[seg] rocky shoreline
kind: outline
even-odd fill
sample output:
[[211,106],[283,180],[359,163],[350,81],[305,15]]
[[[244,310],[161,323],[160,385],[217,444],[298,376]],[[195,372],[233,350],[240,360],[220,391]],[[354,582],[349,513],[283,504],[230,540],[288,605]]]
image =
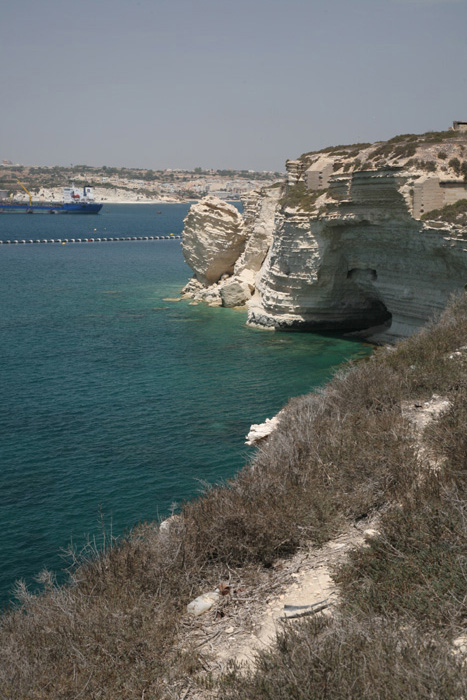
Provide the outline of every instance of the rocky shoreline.
[[[76,560],[68,587],[58,587],[49,572],[41,572],[42,594],[34,596],[19,584],[17,595],[24,607],[8,612],[1,630],[0,691],[13,700],[31,697],[182,698],[188,700],[278,700],[285,697],[374,698],[376,691],[388,698],[466,698],[467,639],[465,606],[467,359],[467,294],[458,294],[437,322],[414,334],[467,280],[467,230],[461,226],[425,224],[412,215],[405,177],[381,167],[335,178],[320,196],[302,198],[303,190],[270,188],[247,195],[243,215],[213,197],[193,206],[185,222],[184,253],[196,276],[185,286],[185,296],[217,306],[248,305],[249,323],[272,329],[352,327],[386,343],[406,334],[413,336],[336,375],[322,391],[291,400],[275,421],[252,427],[248,440],[261,443],[251,462],[227,483],[207,490],[164,523],[143,523],[126,539]],[[198,616],[191,603],[208,597],[208,604]],[[381,321],[385,327],[376,331],[370,325]]]

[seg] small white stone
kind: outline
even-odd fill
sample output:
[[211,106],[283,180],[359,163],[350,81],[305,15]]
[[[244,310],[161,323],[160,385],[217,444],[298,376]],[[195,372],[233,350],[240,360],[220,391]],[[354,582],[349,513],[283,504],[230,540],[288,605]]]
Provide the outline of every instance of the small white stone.
[[455,651],[460,654],[467,655],[467,634],[466,636],[465,634],[460,636],[453,641],[453,646],[455,647]]
[[215,591],[210,592],[206,593],[199,596],[187,605],[187,612],[195,616],[199,616],[204,613],[211,609],[215,603],[219,600],[220,596],[219,592]]
[[372,528],[369,528],[365,530],[363,534],[367,537],[374,537],[379,535],[379,532],[376,530]]

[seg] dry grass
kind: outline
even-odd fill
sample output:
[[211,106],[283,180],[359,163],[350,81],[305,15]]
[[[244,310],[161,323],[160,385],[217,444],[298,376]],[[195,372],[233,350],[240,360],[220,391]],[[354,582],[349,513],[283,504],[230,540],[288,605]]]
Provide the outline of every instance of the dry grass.
[[[338,407],[349,408],[352,421],[366,408],[371,416],[396,415],[401,398],[419,401],[434,391],[443,392],[451,402],[450,409],[427,428],[424,441],[437,461],[437,470],[410,454],[410,437],[406,455],[401,453],[400,470],[394,468],[400,437],[395,419],[386,445],[393,457],[373,459],[373,481],[360,463],[353,476],[361,479],[359,489],[345,500],[345,509],[368,490],[373,498],[379,492],[391,506],[384,508],[380,521],[380,534],[367,540],[367,546],[356,550],[334,574],[342,595],[338,617],[332,620],[318,619],[286,631],[272,652],[260,654],[255,672],[243,675],[237,667],[224,679],[224,698],[258,700],[366,698],[449,698],[464,699],[467,691],[465,660],[453,651],[452,640],[467,633],[467,430],[467,364],[464,354],[455,350],[464,345],[467,337],[467,305],[465,297],[452,302],[439,321],[391,351],[383,351],[363,366],[332,383],[325,394],[333,399],[334,418]],[[362,433],[363,454],[372,447],[373,456],[378,454],[374,434]],[[329,425],[326,433],[335,465],[333,447],[337,434]],[[346,443],[346,453],[355,465],[358,459]],[[347,467],[342,479],[348,479],[352,471]]]
[[352,618],[331,620],[321,617],[288,629],[278,639],[275,650],[261,654],[257,664],[257,674],[239,677],[238,668],[224,678],[218,695],[225,700],[369,700],[399,700],[406,698],[412,700],[448,700],[465,697],[467,683],[461,661],[454,658],[447,643],[421,635],[417,630],[407,626],[403,628],[392,622],[374,618],[358,620]]
[[45,575],[45,592],[39,596],[29,596],[22,590],[22,608],[3,617],[1,630],[0,696],[7,698],[65,698],[79,696],[90,698],[140,698],[144,689],[150,690],[154,698],[160,697],[160,679],[165,673],[182,601],[190,592],[189,583],[179,577],[180,567],[179,555],[158,541],[151,529],[134,536],[131,542],[123,542],[111,548],[108,552],[86,562],[76,569],[70,586],[55,588],[50,576]]
[[396,504],[382,516],[380,536],[370,539],[366,548],[355,551],[348,564],[337,572],[336,579],[342,588],[348,610],[388,616],[406,617],[419,625],[454,638],[466,626],[467,618],[467,391],[465,385],[467,372],[461,356],[455,356],[448,361],[456,370],[457,382],[446,393],[451,406],[425,430],[424,441],[439,467],[435,470],[428,464],[424,465],[419,479]]
[[410,623],[453,639],[459,635],[467,621],[467,520],[465,493],[454,487],[443,487],[437,478],[429,478],[430,483],[419,488],[400,505],[387,512],[382,518],[380,535],[369,540],[367,547],[355,551],[347,564],[338,571],[335,577],[344,595],[344,609],[349,612],[379,615],[392,618],[407,619]]
[[449,397],[451,403],[449,410],[443,413],[439,420],[428,429],[426,438],[428,443],[438,458],[444,459],[444,471],[449,479],[462,489],[466,489],[467,471],[467,387],[466,383],[467,367],[467,351],[464,356],[458,357],[450,361],[457,366],[458,380],[458,388],[450,392]]
[[453,298],[447,308],[439,318],[435,319],[419,332],[398,345],[395,350],[385,354],[382,360],[383,364],[390,367],[398,374],[405,377],[406,398],[428,398],[435,392],[445,394],[459,387],[460,383],[466,383],[467,373],[461,363],[451,360],[450,354],[467,343],[467,294]]
[[346,374],[341,374],[324,393],[291,400],[278,428],[258,452],[251,465],[225,486],[210,490],[201,498],[187,505],[184,510],[185,535],[189,551],[201,551],[207,560],[239,565],[257,561],[268,567],[276,557],[292,553],[304,538],[319,544],[333,535],[346,517],[359,518],[389,502],[414,479],[417,463],[409,426],[401,414],[399,398],[402,394],[402,388],[395,373],[389,368],[378,370],[379,382],[375,385],[373,364],[359,364]]
[[[186,603],[201,592],[210,589],[237,566],[238,578],[254,576],[259,567],[268,567],[280,556],[290,555],[305,541],[320,544],[338,532],[343,524],[383,509],[383,533],[336,574],[344,594],[343,608],[350,620],[317,621],[285,634],[274,654],[260,657],[257,674],[245,679],[233,672],[219,689],[219,697],[244,698],[459,698],[466,692],[460,679],[458,663],[449,651],[447,640],[464,626],[465,566],[465,483],[467,367],[461,356],[449,357],[467,339],[467,299],[455,300],[439,321],[393,350],[386,350],[338,375],[323,392],[291,400],[278,428],[236,478],[184,505],[179,523],[164,534],[149,524],[102,552],[92,551],[75,564],[69,586],[56,587],[49,575],[43,574],[44,592],[35,597],[20,589],[22,607],[3,616],[0,627],[0,696],[11,700],[77,698],[167,699],[176,697],[181,680],[197,673],[202,666],[195,651],[174,652],[173,642],[179,631]],[[420,400],[433,392],[448,393],[453,407],[426,436],[442,467],[427,480],[411,427],[401,412],[401,399]]]

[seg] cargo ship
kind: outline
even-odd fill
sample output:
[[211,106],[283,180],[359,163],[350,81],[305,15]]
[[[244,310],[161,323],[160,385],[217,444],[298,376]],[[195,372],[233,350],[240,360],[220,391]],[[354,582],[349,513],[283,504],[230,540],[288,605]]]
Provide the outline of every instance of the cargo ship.
[[95,202],[92,189],[91,187],[76,188],[74,184],[70,187],[63,187],[63,202],[59,203],[53,202],[47,202],[33,203],[31,194],[22,183],[18,179],[18,182],[28,195],[29,202],[23,202],[6,199],[0,199],[0,214],[5,213],[21,213],[32,214],[37,213],[60,214],[98,214],[103,205]]

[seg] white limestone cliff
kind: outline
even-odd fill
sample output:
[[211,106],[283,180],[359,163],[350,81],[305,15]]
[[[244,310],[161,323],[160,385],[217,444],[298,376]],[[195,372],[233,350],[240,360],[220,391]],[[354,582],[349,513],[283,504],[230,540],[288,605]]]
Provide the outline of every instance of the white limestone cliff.
[[389,170],[355,173],[348,177],[332,179],[324,212],[311,215],[301,211],[285,209],[277,220],[277,230],[258,282],[256,294],[250,303],[248,321],[252,325],[284,330],[338,331],[357,332],[378,341],[390,341],[409,335],[444,307],[451,293],[462,290],[467,282],[467,230],[447,225],[437,229],[412,218],[400,189],[405,178]]
[[254,287],[257,278],[272,242],[275,229],[275,217],[282,191],[280,185],[260,190],[254,190],[243,198],[243,212],[244,228],[246,236],[246,243],[244,251],[235,264],[234,271],[235,276],[242,278]]
[[[248,305],[248,324],[276,330],[331,331],[357,333],[378,342],[389,342],[410,335],[444,307],[451,293],[463,291],[467,281],[467,228],[460,225],[424,222],[414,217],[414,181],[418,176],[412,167],[389,167],[385,164],[370,170],[358,169],[359,158],[347,159],[348,166],[327,168],[333,157],[346,160],[340,151],[333,154],[307,154],[300,160],[288,162],[289,180],[287,187],[271,187],[250,193],[244,200],[244,215],[226,213],[226,203],[209,198],[194,206],[187,217],[183,243],[185,256],[196,276],[184,290],[187,295],[212,304],[228,306]],[[313,191],[314,164],[322,170],[327,185],[323,188],[318,175]],[[356,155],[382,152],[382,146],[364,147]],[[430,141],[424,148],[428,158],[433,148]],[[459,149],[461,145],[451,139],[449,147]],[[407,159],[411,151],[404,145]]]

